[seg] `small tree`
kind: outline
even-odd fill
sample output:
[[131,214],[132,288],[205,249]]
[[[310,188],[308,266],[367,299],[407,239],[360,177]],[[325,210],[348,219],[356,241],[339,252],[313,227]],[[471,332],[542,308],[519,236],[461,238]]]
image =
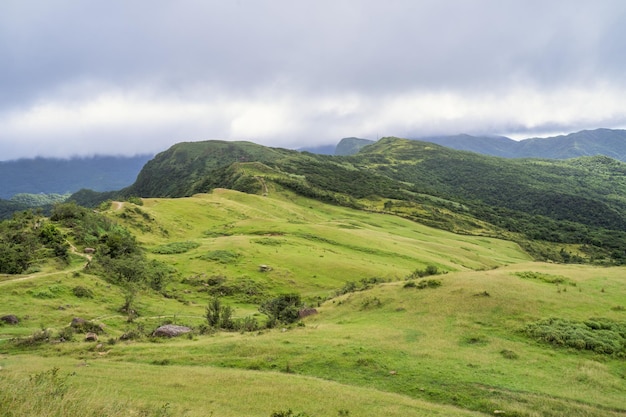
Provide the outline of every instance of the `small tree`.
[[288,324],[296,322],[299,318],[299,311],[303,304],[302,303],[300,295],[295,293],[288,294],[284,294],[274,298],[267,300],[260,305],[259,310],[262,313],[266,314],[268,317],[267,327],[274,327],[279,323]]
[[232,318],[234,311],[231,306],[223,305],[218,297],[213,297],[209,302],[206,309],[206,318],[210,327],[215,328],[230,330],[234,329],[234,323]]

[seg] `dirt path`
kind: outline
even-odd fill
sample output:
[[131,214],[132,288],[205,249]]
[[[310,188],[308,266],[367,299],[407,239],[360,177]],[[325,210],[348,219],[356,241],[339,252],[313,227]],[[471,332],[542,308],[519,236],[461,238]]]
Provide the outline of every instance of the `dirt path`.
[[[66,241],[70,247],[70,251],[74,254],[82,257],[86,259],[85,263],[79,266],[70,269],[66,269],[59,271],[50,272],[44,273],[36,273],[25,275],[4,275],[0,276],[0,286],[4,284],[11,283],[49,276],[64,274],[70,273],[82,270],[85,268],[92,259],[92,255],[79,252],[75,246],[68,241]],[[5,277],[8,277],[9,279],[4,280]]]
[[117,201],[113,201],[112,204],[113,209],[116,211],[118,211],[122,209],[123,207],[123,202]]

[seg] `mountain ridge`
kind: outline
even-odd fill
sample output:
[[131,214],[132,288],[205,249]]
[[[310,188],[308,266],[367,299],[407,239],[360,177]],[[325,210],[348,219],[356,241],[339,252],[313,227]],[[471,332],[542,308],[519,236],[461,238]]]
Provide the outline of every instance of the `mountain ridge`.
[[517,141],[503,136],[475,136],[464,134],[448,136],[435,136],[416,138],[415,139],[434,143],[459,150],[464,150],[489,155],[510,158],[528,158],[567,159],[582,156],[604,155],[622,161],[626,161],[626,130],[600,128],[592,130],[584,130],[568,134],[542,138],[528,138]]
[[[320,155],[280,148],[271,148],[249,142],[206,141],[202,142],[182,142],[159,154],[143,168],[134,184],[116,193],[78,193],[70,198],[81,205],[94,206],[107,199],[178,197],[185,197],[219,188],[226,188],[253,194],[265,194],[270,188],[287,189],[303,196],[338,205],[366,210],[384,211],[447,230],[468,234],[485,233],[490,236],[502,234],[524,245],[538,258],[558,260],[565,256],[569,259],[605,260],[619,263],[626,262],[626,163],[602,156],[584,157],[565,160],[513,159],[483,155],[473,152],[456,150],[429,142],[388,137],[362,148],[359,153],[349,156]],[[532,240],[577,246],[571,256],[566,251],[561,254],[532,247]]]

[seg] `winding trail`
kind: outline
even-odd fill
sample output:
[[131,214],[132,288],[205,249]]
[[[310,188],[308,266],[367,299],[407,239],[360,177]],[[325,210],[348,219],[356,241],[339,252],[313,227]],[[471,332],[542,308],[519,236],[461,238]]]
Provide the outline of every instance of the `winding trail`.
[[[86,261],[84,264],[68,269],[64,269],[60,271],[56,271],[43,273],[36,273],[25,275],[10,275],[6,274],[0,275],[0,286],[6,284],[11,283],[49,276],[65,274],[74,272],[82,270],[87,266],[92,259],[92,255],[83,253],[78,251],[76,247],[70,242],[66,240],[69,246],[72,253],[86,259]],[[9,279],[2,279],[7,278]]]

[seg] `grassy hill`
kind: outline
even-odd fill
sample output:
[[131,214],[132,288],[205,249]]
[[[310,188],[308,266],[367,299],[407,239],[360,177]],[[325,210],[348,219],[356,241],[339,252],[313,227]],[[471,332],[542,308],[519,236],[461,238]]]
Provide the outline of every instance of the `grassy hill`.
[[[16,314],[19,324],[0,324],[0,408],[8,416],[42,415],[249,416],[474,416],[499,414],[510,416],[616,416],[626,414],[626,337],[626,291],[623,284],[624,268],[535,262],[517,243],[484,235],[457,234],[394,215],[330,204],[302,196],[271,178],[282,178],[273,170],[244,163],[237,175],[266,172],[257,195],[222,189],[183,198],[145,198],[140,205],[114,202],[100,214],[70,208],[54,212],[55,220],[25,219],[36,224],[50,222],[73,243],[66,262],[42,256],[25,274],[0,276],[0,316]],[[120,310],[128,293],[118,279],[95,267],[102,254],[83,254],[83,247],[93,244],[100,250],[121,250],[135,240],[147,260],[170,266],[160,289],[147,285],[137,287],[134,316]],[[258,310],[266,300],[288,292],[300,294],[306,306],[318,312],[293,323],[265,329],[266,315]],[[207,307],[215,297],[232,309],[235,320],[249,318],[261,324],[255,331],[226,331],[207,327]],[[178,338],[164,339],[151,336],[154,329],[165,323],[189,326],[194,331]],[[74,317],[81,317],[100,329],[98,342],[84,342],[86,327],[68,331]]]
[[99,193],[81,191],[70,198],[83,205],[96,206],[106,199],[124,199],[136,197],[185,197],[219,188],[226,188],[261,195],[274,185],[317,200],[347,207],[390,213],[454,232],[514,239],[538,260],[619,264],[626,262],[626,194],[626,164],[606,157],[585,157],[562,161],[533,159],[507,159],[454,150],[430,143],[396,138],[384,138],[353,156],[318,155],[262,146],[247,142],[208,141],[178,144],[159,154],[144,167],[133,185],[116,193]]

